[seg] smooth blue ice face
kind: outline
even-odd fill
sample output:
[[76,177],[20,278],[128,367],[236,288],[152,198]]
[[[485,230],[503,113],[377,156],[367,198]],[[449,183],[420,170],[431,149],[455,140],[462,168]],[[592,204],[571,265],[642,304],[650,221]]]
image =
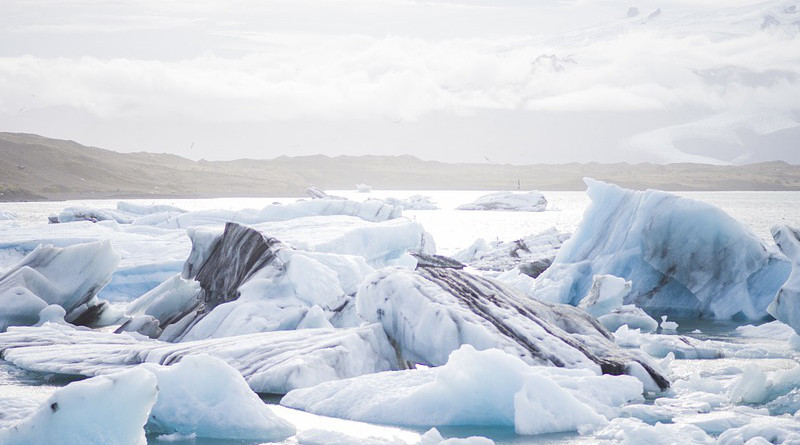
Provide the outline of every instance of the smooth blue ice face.
[[576,233],[564,245],[552,266],[538,279],[536,296],[567,303],[575,304],[588,293],[594,274],[614,275],[633,281],[633,287],[625,302],[635,304],[652,313],[725,319],[735,318],[760,319],[767,316],[766,308],[790,274],[791,266],[787,260],[768,246],[741,223],[712,205],[660,191],[630,191],[612,184],[586,179],[589,195],[592,200]]

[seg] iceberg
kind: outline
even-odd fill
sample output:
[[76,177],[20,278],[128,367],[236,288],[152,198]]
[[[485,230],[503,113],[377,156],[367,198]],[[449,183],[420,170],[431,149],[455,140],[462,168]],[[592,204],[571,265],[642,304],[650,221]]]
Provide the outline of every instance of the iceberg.
[[357,313],[366,321],[380,323],[397,348],[402,360],[432,366],[443,366],[451,352],[466,344],[482,349],[497,348],[520,358],[528,364],[587,369],[597,373],[618,374],[629,373],[641,377],[648,390],[659,390],[669,386],[669,382],[644,355],[624,350],[613,343],[611,335],[592,317],[584,311],[571,306],[544,303],[524,297],[496,280],[474,275],[459,269],[440,267],[418,266],[416,270],[389,268],[379,270],[369,276],[359,289],[356,298]]
[[529,365],[519,358],[496,349],[478,351],[470,345],[465,345],[450,354],[448,361],[442,367],[380,373],[320,384],[314,387],[290,391],[281,401],[282,405],[329,416],[386,424],[424,426],[473,425],[511,426],[520,434],[541,434],[576,430],[580,427],[603,425],[618,414],[618,408],[629,401],[642,400],[643,383],[631,376],[599,376],[588,370],[573,370]]
[[547,201],[543,194],[537,191],[517,193],[506,191],[501,191],[481,196],[472,203],[459,206],[456,210],[497,210],[514,211],[541,212],[545,210],[547,206]]
[[546,301],[575,304],[588,292],[595,274],[610,274],[632,281],[632,288],[624,303],[635,305],[657,315],[726,319],[737,318],[756,320],[767,316],[767,307],[790,273],[790,265],[783,256],[769,247],[740,223],[716,207],[694,200],[655,190],[633,191],[599,181],[585,179],[591,202],[578,229],[559,251],[552,266],[537,279],[533,297]]
[[33,413],[12,426],[0,430],[0,442],[7,445],[51,444],[78,445],[92,443],[115,445],[146,445],[144,426],[157,396],[157,378],[145,369],[140,368],[72,383],[56,391]]
[[341,379],[369,373],[400,369],[394,350],[379,325],[367,325],[349,329],[306,329],[291,331],[268,332],[180,343],[168,343],[128,333],[117,334],[90,330],[81,330],[57,324],[46,324],[40,327],[13,327],[0,335],[0,352],[5,360],[23,369],[58,374],[92,376],[111,373],[145,363],[171,365],[188,356],[206,354],[221,359],[240,372],[251,388],[256,392],[283,394],[293,389],[312,386],[328,380]]
[[61,248],[50,245],[38,246],[19,263],[0,276],[0,328],[4,329],[12,325],[31,325],[38,321],[40,311],[53,304],[61,306],[66,313],[65,320],[75,324],[91,324],[97,321],[105,308],[105,303],[97,300],[96,295],[109,280],[120,259],[119,255],[107,240]]
[[[144,315],[154,317],[158,322],[157,338],[168,341],[194,340],[266,331],[297,329],[300,325],[309,326],[310,320],[303,323],[313,306],[324,310],[325,317],[335,327],[351,327],[362,323],[355,315],[352,299],[358,285],[373,270],[361,257],[295,250],[254,229],[229,222],[219,237],[215,231],[189,230],[193,245],[181,276],[172,278],[132,303],[126,312],[129,317]],[[319,319],[314,325],[319,326]]]
[[295,428],[289,423],[276,415],[250,388],[240,373],[221,360],[204,354],[185,356],[179,363],[170,366],[141,365],[158,378],[158,395],[147,422],[147,431],[165,434],[193,435],[199,437],[241,440],[262,440],[279,441],[295,434]]
[[[228,223],[223,230],[212,228],[192,228],[187,231],[193,245],[180,277],[174,276],[129,305],[125,314],[131,318],[143,315],[154,317],[158,323],[158,329],[153,329],[151,323],[143,319],[137,321],[148,333],[166,341],[194,340],[266,331],[297,329],[300,325],[321,327],[320,320],[312,324],[306,318],[313,307],[322,309],[327,320],[333,327],[354,327],[362,322],[355,313],[354,298],[358,286],[373,269],[370,264],[396,263],[413,265],[417,261],[407,251],[429,251],[433,248],[428,235],[419,224],[404,220],[381,223],[359,223],[351,230],[341,231],[348,226],[337,223],[337,216],[331,221],[309,220],[307,227],[298,234],[288,229],[301,223],[294,223],[274,231],[291,237],[300,237],[316,228],[319,232],[306,239],[305,246],[317,251],[299,250],[263,234],[275,226],[246,227],[235,223]],[[363,255],[347,255],[325,252],[325,250],[355,252]],[[132,330],[128,324],[121,330]]]
[[780,225],[772,228],[771,232],[776,243],[780,250],[792,262],[792,271],[788,279],[780,289],[768,308],[768,312],[778,320],[792,327],[796,333],[800,333],[800,231],[785,225]]

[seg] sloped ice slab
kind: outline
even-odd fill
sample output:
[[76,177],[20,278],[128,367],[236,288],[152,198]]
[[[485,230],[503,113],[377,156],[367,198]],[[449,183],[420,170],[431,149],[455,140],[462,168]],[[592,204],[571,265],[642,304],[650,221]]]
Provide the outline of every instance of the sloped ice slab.
[[622,349],[614,344],[609,333],[584,311],[568,305],[554,305],[529,299],[497,281],[456,269],[440,267],[418,267],[415,271],[397,268],[382,269],[370,276],[359,289],[356,299],[357,313],[367,321],[380,323],[404,360],[434,366],[444,365],[451,352],[466,344],[482,349],[496,348],[520,358],[528,364],[587,369],[597,373],[616,374],[628,373],[640,377],[648,389],[666,388],[670,383],[644,355]]
[[588,194],[592,200],[578,229],[559,251],[553,264],[537,279],[534,297],[546,301],[576,304],[589,290],[594,274],[610,274],[632,281],[633,287],[625,302],[659,315],[728,319],[733,318],[760,319],[767,316],[766,309],[789,274],[791,268],[785,258],[769,247],[741,223],[713,205],[655,190],[639,191],[626,190],[612,184],[586,179]]
[[110,279],[112,273],[119,261],[119,256],[107,241],[82,244],[61,248],[50,245],[38,246],[18,264],[0,276],[0,331],[11,325],[28,325],[37,323],[39,312],[47,306],[54,304],[62,307],[66,313],[66,320],[78,324],[93,323],[103,309],[103,305],[95,299],[96,294]]
[[24,369],[61,374],[90,376],[106,374],[143,363],[170,365],[189,355],[208,354],[221,359],[239,371],[254,391],[266,393],[284,393],[292,389],[311,386],[326,381],[399,368],[395,353],[379,325],[368,325],[350,330],[311,329],[262,333],[182,343],[167,343],[155,340],[142,339],[126,334],[116,334],[74,329],[66,326],[47,324],[41,327],[18,327],[0,335],[0,350],[4,359]]

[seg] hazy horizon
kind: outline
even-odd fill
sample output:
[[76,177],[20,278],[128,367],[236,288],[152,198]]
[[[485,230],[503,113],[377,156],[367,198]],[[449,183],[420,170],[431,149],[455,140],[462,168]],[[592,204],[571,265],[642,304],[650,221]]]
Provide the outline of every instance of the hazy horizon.
[[639,1],[623,6],[613,1],[559,1],[543,6],[520,1],[426,1],[382,0],[197,2],[140,0],[113,5],[97,0],[8,0],[0,9],[0,39],[8,43],[0,48],[0,131],[31,133],[124,152],[167,152],[196,160],[269,159],[285,155],[412,155],[424,160],[482,163],[654,162],[747,163],[778,160],[800,165],[800,42],[800,8],[787,1]]

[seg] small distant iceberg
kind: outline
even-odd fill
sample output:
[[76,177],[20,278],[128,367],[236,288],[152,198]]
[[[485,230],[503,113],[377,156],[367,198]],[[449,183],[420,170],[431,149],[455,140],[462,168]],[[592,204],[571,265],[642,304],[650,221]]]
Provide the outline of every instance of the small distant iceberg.
[[547,206],[547,201],[543,194],[537,191],[518,193],[503,191],[488,194],[480,197],[472,203],[459,206],[456,210],[499,210],[512,211],[541,212],[545,210]]
[[362,193],[369,193],[372,191],[372,187],[369,185],[362,183],[356,185],[356,188],[357,192]]

